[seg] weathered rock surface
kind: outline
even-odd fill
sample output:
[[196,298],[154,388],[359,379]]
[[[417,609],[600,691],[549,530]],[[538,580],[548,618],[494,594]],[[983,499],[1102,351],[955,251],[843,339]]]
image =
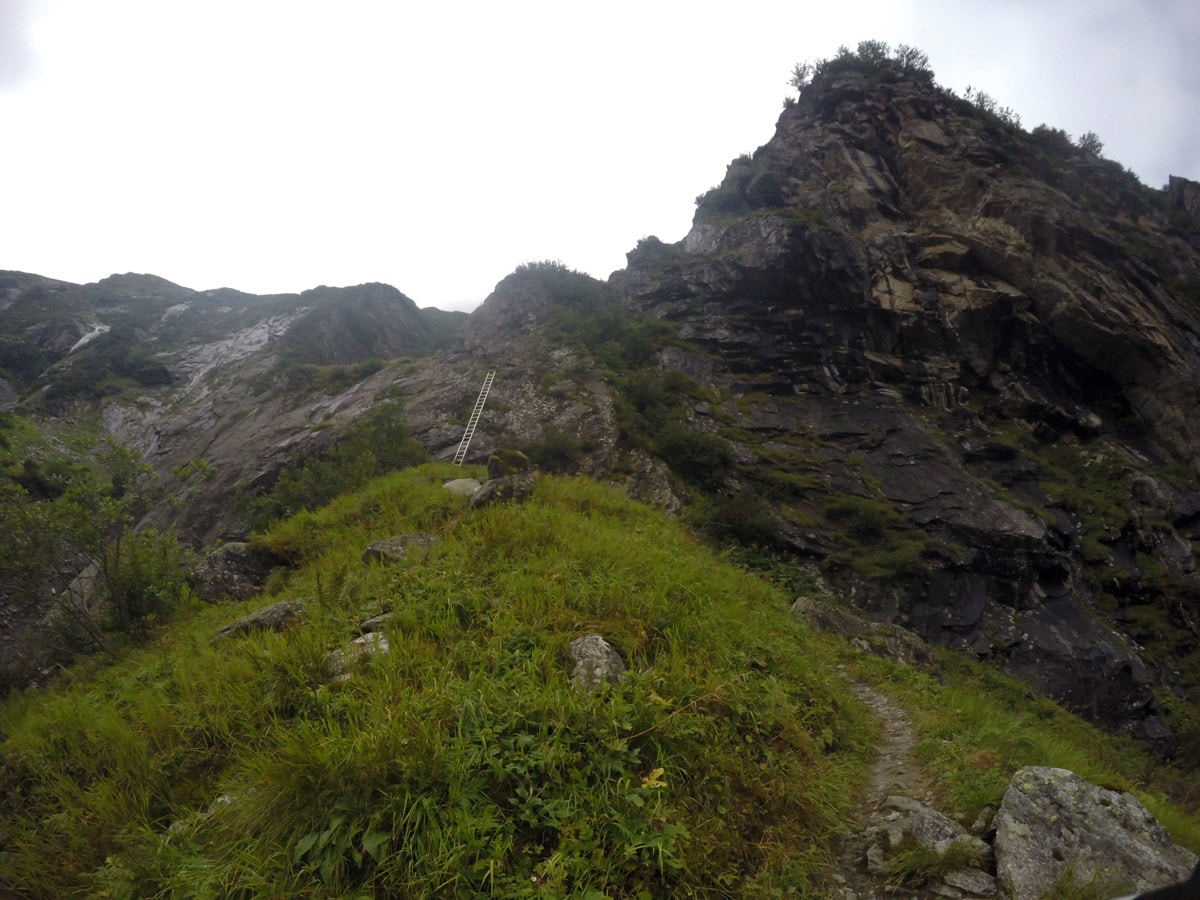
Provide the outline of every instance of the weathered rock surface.
[[249,544],[242,542],[231,542],[223,545],[205,557],[197,566],[192,579],[194,592],[200,599],[209,602],[248,599],[258,593],[273,568],[271,561],[254,552]]
[[480,490],[472,496],[470,503],[471,509],[477,509],[498,503],[522,503],[532,498],[536,486],[537,472],[530,469],[516,474],[490,480],[484,483]]
[[499,479],[532,469],[532,464],[527,455],[520,451],[509,449],[500,449],[493,452],[488,459],[487,466],[489,480]]
[[217,634],[217,638],[231,638],[257,630],[267,630],[280,631],[287,627],[305,621],[306,615],[303,602],[299,600],[285,600],[264,607],[234,621],[222,628]]
[[940,669],[927,644],[911,631],[893,624],[870,621],[844,608],[822,600],[801,596],[795,600],[790,610],[812,629],[842,635],[863,652],[889,659],[897,663],[924,668],[936,674]]
[[427,551],[438,543],[439,539],[437,535],[425,533],[415,533],[406,535],[400,535],[373,542],[362,552],[362,561],[367,564],[374,563],[388,564],[401,561],[414,552]]
[[574,666],[571,677],[572,681],[578,689],[586,691],[594,690],[605,684],[615,684],[626,670],[626,665],[615,649],[599,634],[589,634],[572,641],[568,648],[568,655]]
[[443,484],[443,489],[451,493],[459,496],[472,497],[481,489],[482,483],[473,478],[464,478],[462,479],[455,479],[448,481]]
[[386,630],[388,623],[392,621],[395,617],[395,612],[388,612],[370,618],[364,621],[359,624],[359,630],[365,634]]
[[390,645],[387,635],[381,631],[374,630],[350,642],[344,647],[330,652],[324,662],[325,673],[334,681],[345,681],[353,677],[353,671],[356,666],[369,657],[390,652]]
[[959,854],[964,859],[975,861],[975,866],[965,865],[951,871],[940,880],[973,896],[993,896],[996,891],[995,879],[979,868],[987,864],[991,856],[991,848],[979,838],[969,834],[961,825],[926,804],[908,797],[890,796],[884,802],[881,809],[871,816],[864,837],[867,847],[866,857],[868,872],[886,878],[895,874],[896,857],[904,851],[920,846],[940,856],[952,853]]
[[1068,770],[1029,766],[1014,774],[994,821],[997,875],[1000,882],[1011,885],[1013,900],[1039,900],[1059,887],[1069,868],[1076,884],[1094,883],[1106,887],[1112,894],[1140,892],[1186,879],[1196,864],[1196,855],[1173,844],[1165,830],[1134,796],[1094,786]]
[[[925,640],[991,660],[1112,730],[1129,731],[1169,754],[1174,746],[1153,697],[1170,672],[1152,669],[1111,610],[1121,604],[1175,607],[1179,583],[1195,596],[1195,562],[1165,551],[1139,521],[1168,518],[1165,479],[1129,481],[1127,512],[1113,506],[1101,517],[1079,474],[1056,471],[1051,457],[1073,455],[1081,472],[1097,465],[1152,474],[1171,453],[1187,462],[1200,446],[1200,315],[1190,285],[1200,285],[1200,240],[1170,224],[1196,193],[1181,181],[1155,198],[1108,164],[1028,135],[1003,130],[930,84],[885,67],[878,74],[843,68],[818,77],[784,110],[772,141],[731,165],[723,183],[701,199],[691,231],[678,245],[645,239],[612,280],[629,306],[675,325],[694,350],[663,353],[663,365],[691,371],[728,397],[711,429],[727,433],[742,470],[736,484],[770,497],[781,514],[780,542],[797,557],[814,559],[871,618],[908,627]],[[861,521],[842,531],[824,513],[847,496],[893,509],[923,542],[902,551],[901,526]],[[1167,559],[1172,573],[1151,585],[1137,559]],[[895,553],[887,567],[863,565],[865,555]],[[805,484],[780,495],[780,470]],[[1198,619],[1190,600],[1187,612],[1163,615],[1178,621]],[[1196,639],[1184,624],[1177,639]]]

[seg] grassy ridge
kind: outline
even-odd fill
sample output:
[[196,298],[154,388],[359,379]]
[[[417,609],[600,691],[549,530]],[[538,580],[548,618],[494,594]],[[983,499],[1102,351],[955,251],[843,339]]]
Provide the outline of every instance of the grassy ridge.
[[[840,638],[810,636],[787,615],[788,594],[712,554],[671,520],[591,481],[543,478],[531,503],[472,511],[440,487],[446,466],[422,466],[376,480],[361,491],[286,520],[256,540],[294,565],[260,600],[235,606],[194,608],[156,641],[106,668],[83,665],[49,692],[9,698],[0,709],[0,886],[23,896],[292,896],[721,897],[820,896],[832,836],[846,824],[868,763],[875,724],[850,695],[834,664],[893,693],[909,711],[920,740],[916,754],[936,782],[942,807],[967,819],[1000,797],[1011,771],[1026,764],[1063,765],[1099,783],[1135,790],[1183,843],[1200,848],[1200,819],[1168,801],[1161,776],[1133,744],[1106,736],[991,670],[944,655],[946,682],[855,653]],[[582,695],[569,684],[568,642],[598,631],[620,650],[632,673],[612,689]],[[391,653],[369,661],[352,681],[332,684],[323,672],[325,655],[354,637],[361,619],[390,610]],[[246,609],[289,596],[306,599],[309,621],[286,632],[214,642],[217,628]],[[358,555],[370,540],[415,530],[439,534],[437,546],[393,566],[364,565]],[[1170,785],[1177,799],[1195,784],[1183,778]]]
[[[441,489],[437,469],[423,467],[377,481],[364,491],[283,523],[261,540],[300,564],[278,594],[308,598],[309,623],[281,635],[258,635],[214,646],[209,637],[231,609],[208,609],[118,666],[47,696],[11,702],[0,719],[5,866],[12,888],[36,897],[106,891],[114,895],[373,895],[633,896],[806,893],[824,866],[827,841],[845,817],[871,728],[786,614],[787,597],[701,548],[672,522],[592,482],[543,479],[533,503],[473,512]],[[351,638],[360,618],[390,609],[392,651],[345,685],[329,684],[321,671],[325,653]],[[595,630],[604,634],[630,664],[632,675],[608,691],[583,696],[569,685],[568,641]],[[420,529],[443,536],[433,551],[393,567],[365,566],[357,558],[367,540]],[[235,799],[207,814],[211,800],[224,792]]]

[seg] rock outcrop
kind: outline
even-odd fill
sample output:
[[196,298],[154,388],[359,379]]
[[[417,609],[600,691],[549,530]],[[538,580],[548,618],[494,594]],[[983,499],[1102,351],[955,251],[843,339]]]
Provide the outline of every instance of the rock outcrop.
[[415,534],[399,535],[372,542],[363,552],[361,556],[362,561],[367,564],[374,563],[387,564],[399,562],[416,552],[428,551],[438,543],[439,539],[437,535],[425,533],[413,533]]
[[1175,222],[1193,194],[1181,180],[1160,196],[1145,190],[1118,166],[1054,142],[1048,132],[1025,133],[887,62],[877,68],[831,65],[785,108],[771,142],[732,163],[723,183],[700,199],[692,230],[678,245],[644,239],[612,281],[629,307],[671,324],[698,353],[662,352],[661,365],[697,377],[727,400],[690,420],[698,428],[726,437],[739,464],[736,487],[770,497],[780,521],[778,541],[801,559],[812,559],[875,620],[895,622],[925,639],[993,661],[1112,730],[1127,730],[1169,754],[1176,745],[1154,701],[1174,667],[1161,655],[1155,670],[1139,645],[1157,640],[1149,629],[1128,631],[1121,613],[1126,606],[1155,607],[1182,626],[1177,639],[1194,642],[1199,583],[1190,553],[1168,549],[1193,538],[1144,524],[1172,519],[1159,491],[1173,492],[1162,472],[1173,457],[1186,471],[1200,445],[1200,237]]
[[616,684],[626,669],[626,665],[615,649],[600,634],[589,634],[572,641],[568,648],[568,655],[573,664],[571,679],[576,688],[585,691],[595,690],[606,684]]
[[284,600],[261,608],[226,625],[218,632],[217,638],[228,639],[260,630],[280,631],[295,624],[302,623],[307,617],[303,602],[299,600]]
[[1001,882],[1010,886],[1013,900],[1036,900],[1056,892],[1064,894],[1069,882],[1078,888],[1090,885],[1107,890],[1110,895],[1137,893],[1185,880],[1197,863],[1195,854],[1173,844],[1165,830],[1136,798],[1090,784],[1068,770],[1030,766],[1017,772],[1012,778],[994,822],[997,875]]
[[228,542],[206,556],[197,566],[192,578],[193,588],[198,598],[208,602],[249,599],[260,591],[273,566],[272,562],[254,551],[247,542]]

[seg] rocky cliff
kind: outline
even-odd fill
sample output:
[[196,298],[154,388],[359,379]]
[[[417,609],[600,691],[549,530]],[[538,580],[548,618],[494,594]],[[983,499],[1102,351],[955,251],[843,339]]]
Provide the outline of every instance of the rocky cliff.
[[[734,442],[745,481],[768,493],[786,524],[784,544],[854,586],[858,605],[936,641],[990,659],[1109,725],[1170,745],[1154,696],[1177,678],[1176,659],[1196,652],[1197,590],[1193,552],[1200,341],[1200,221],[1189,204],[1196,185],[1176,178],[1166,192],[1147,190],[1116,164],[1079,151],[1051,128],[1027,133],[890,64],[869,68],[830,66],[785,109],[770,143],[732,164],[723,183],[702,197],[691,233],[677,246],[646,239],[614,280],[628,306],[672,323],[701,354],[663,359],[718,385],[728,401],[701,422]],[[852,557],[843,566],[830,525],[848,524],[856,554],[882,543],[840,498],[847,495],[885,504],[922,535],[921,565],[868,579]],[[762,475],[783,465],[811,477],[808,497],[783,498]],[[1139,643],[1174,642],[1152,673]]]

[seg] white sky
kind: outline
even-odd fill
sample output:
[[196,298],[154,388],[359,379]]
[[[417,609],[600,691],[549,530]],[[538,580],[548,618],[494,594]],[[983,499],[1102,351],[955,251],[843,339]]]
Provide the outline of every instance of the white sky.
[[469,310],[520,262],[551,258],[604,279],[645,234],[678,241],[689,228],[696,196],[721,180],[728,162],[771,138],[793,65],[870,37],[925,49],[939,82],[960,92],[969,83],[1016,110],[1027,129],[1043,121],[1072,133],[1097,131],[1108,155],[1157,188],[1173,173],[1200,180],[1200,3],[1190,0],[727,0],[570,2],[393,0],[0,0],[0,266],[86,284],[116,272],[147,272],[198,290],[227,286],[259,294],[382,280],[425,305]]

